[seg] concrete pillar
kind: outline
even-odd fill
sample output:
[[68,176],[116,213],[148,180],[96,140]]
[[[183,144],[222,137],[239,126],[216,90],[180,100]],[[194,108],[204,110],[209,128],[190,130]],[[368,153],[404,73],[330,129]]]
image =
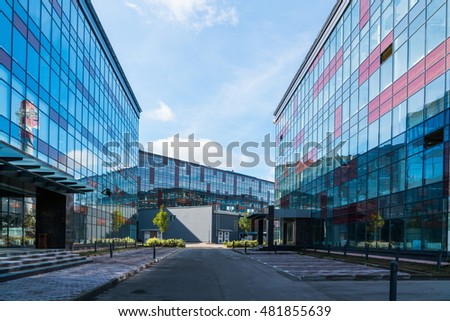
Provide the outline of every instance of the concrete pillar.
[[268,222],[267,233],[268,247],[271,248],[273,247],[274,243],[274,206],[269,206],[268,213]]

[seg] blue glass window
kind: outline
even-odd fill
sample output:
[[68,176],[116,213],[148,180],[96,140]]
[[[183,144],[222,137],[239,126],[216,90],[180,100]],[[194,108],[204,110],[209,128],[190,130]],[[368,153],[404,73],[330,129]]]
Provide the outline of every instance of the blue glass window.
[[446,28],[445,30],[446,15],[445,6],[442,6],[427,22],[426,26],[427,30],[426,31],[427,53],[431,52],[432,50],[445,40]]
[[36,80],[40,79],[39,78],[39,56],[38,54],[31,45],[28,45],[28,57],[27,70],[30,75]]
[[407,159],[407,188],[409,189],[421,186],[422,185],[423,173],[423,157],[422,153],[421,153],[411,156]]
[[10,108],[11,104],[10,103],[10,87],[4,82],[0,80],[0,115],[1,115],[5,116],[8,120],[10,117]]
[[424,155],[425,160],[424,161],[424,174],[425,184],[429,184],[442,181],[443,177],[444,164],[443,149],[443,144],[440,144],[425,150]]
[[25,69],[26,65],[27,42],[27,41],[17,29],[13,28],[13,57],[16,62]]
[[425,51],[425,27],[423,24],[415,34],[410,37],[409,44],[409,66],[411,67],[415,65],[418,61],[424,57]]
[[2,31],[1,29],[0,36],[0,47],[10,54],[11,54],[11,31],[12,25],[10,21],[0,12],[0,24]]
[[425,95],[426,117],[427,119],[435,115],[444,110],[444,104],[445,82],[445,75],[443,75],[427,85]]

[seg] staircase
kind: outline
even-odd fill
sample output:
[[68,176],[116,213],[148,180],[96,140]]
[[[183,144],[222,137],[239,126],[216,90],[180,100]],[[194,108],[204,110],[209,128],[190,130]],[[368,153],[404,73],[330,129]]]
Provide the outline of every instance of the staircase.
[[34,275],[57,270],[74,266],[91,262],[92,261],[84,257],[69,251],[61,250],[45,250],[23,249],[14,250],[14,249],[0,250],[0,282],[2,282],[18,278]]

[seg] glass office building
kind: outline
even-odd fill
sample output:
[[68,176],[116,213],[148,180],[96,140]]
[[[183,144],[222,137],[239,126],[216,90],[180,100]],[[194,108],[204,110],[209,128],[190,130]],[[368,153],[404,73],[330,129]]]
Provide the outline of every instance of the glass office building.
[[424,253],[441,250],[449,251],[449,181],[450,103],[449,99],[450,81],[450,4],[442,0],[408,0],[378,1],[362,0],[358,1],[338,1],[303,63],[274,113],[277,133],[276,206],[286,215],[278,217],[277,232],[281,242],[298,245],[298,230],[308,226],[307,244],[359,247],[368,246],[381,249],[397,248],[407,251]]
[[164,156],[140,151],[140,165],[137,173],[139,201],[139,209],[146,209],[159,208],[162,204],[166,207],[213,205],[215,210],[255,213],[273,204],[274,196],[274,183],[264,180],[230,171],[213,168]]
[[124,169],[138,166],[138,152],[130,152],[126,142],[138,141],[138,122],[141,109],[131,89],[94,10],[89,0],[5,0],[0,3],[0,247],[16,247],[21,246],[63,248],[74,242],[89,242],[99,238],[133,236],[136,213],[136,202],[137,186],[136,176],[124,174]]

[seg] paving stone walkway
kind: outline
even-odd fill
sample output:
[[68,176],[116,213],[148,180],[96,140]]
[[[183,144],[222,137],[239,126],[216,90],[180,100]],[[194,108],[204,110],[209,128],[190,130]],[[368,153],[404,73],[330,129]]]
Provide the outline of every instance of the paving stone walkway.
[[88,263],[83,265],[56,271],[18,279],[0,283],[0,301],[59,301],[83,299],[84,296],[93,292],[103,289],[128,277],[177,252],[180,249],[168,248],[158,248],[156,252],[156,260],[153,260],[153,248],[145,248],[114,253],[112,259],[109,255],[96,256],[92,258],[92,263]]
[[[248,257],[270,266],[291,277],[300,280],[306,280],[310,281],[317,280],[372,280],[381,279],[388,280],[390,277],[390,270],[369,266],[349,263],[323,258],[319,258],[286,251],[275,254],[272,252],[252,251],[248,251]],[[410,275],[403,272],[398,272],[398,279],[409,279]],[[240,249],[239,252],[244,253]]]

